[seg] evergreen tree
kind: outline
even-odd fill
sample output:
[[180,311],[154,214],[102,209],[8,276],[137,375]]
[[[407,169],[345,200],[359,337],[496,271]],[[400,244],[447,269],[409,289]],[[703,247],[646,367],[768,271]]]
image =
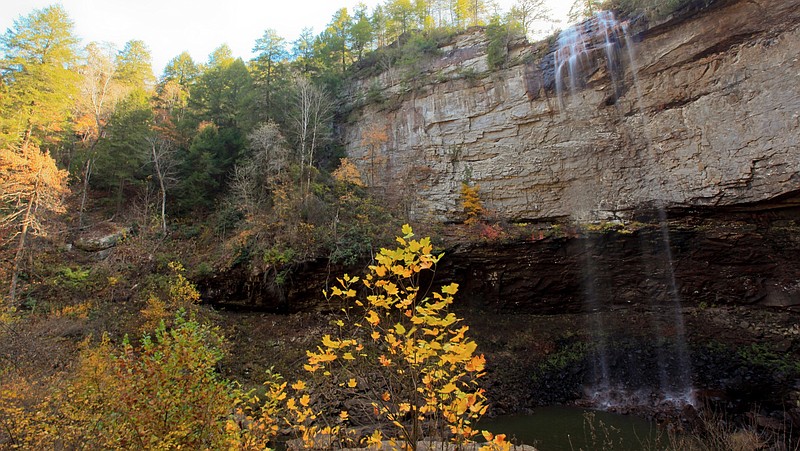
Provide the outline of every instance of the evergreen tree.
[[211,124],[204,124],[194,138],[180,166],[180,180],[178,204],[183,211],[188,211],[196,209],[211,209],[214,204],[214,199],[220,188],[220,178],[223,173],[218,163],[220,151],[224,147],[217,127]]
[[351,37],[351,18],[346,8],[342,8],[335,13],[326,30],[319,36],[321,55],[328,69],[339,74],[343,74],[351,61],[350,47]]
[[292,66],[303,75],[309,75],[317,71],[314,53],[315,37],[311,28],[304,28],[301,32],[297,40],[293,41],[291,54],[292,60]]
[[369,49],[374,38],[373,31],[373,25],[368,17],[366,4],[360,3],[356,8],[353,17],[351,29],[351,47],[356,59],[361,59],[365,50]]
[[143,41],[137,40],[131,40],[126,43],[124,47],[117,56],[117,67],[116,78],[125,85],[136,89],[140,88],[149,90],[153,87],[155,80],[152,68],[152,57],[149,49]]
[[210,121],[220,127],[233,127],[247,130],[252,121],[254,95],[252,78],[242,59],[234,59],[228,46],[224,45],[213,52],[209,60],[209,65],[190,87],[190,106],[197,122]]
[[184,51],[180,54],[169,61],[165,68],[161,79],[162,83],[169,81],[175,81],[183,87],[188,89],[189,85],[196,77],[200,71],[197,65],[194,61],[189,53]]
[[195,133],[196,123],[186,123],[191,87],[200,73],[200,69],[188,52],[183,52],[167,63],[156,91],[157,125],[163,133],[169,136],[172,141],[188,144],[189,140],[189,135]]
[[255,83],[258,87],[258,98],[262,101],[259,110],[264,112],[261,116],[273,117],[272,113],[274,97],[280,86],[280,78],[285,78],[285,63],[288,57],[285,39],[279,36],[275,30],[269,29],[264,32],[262,37],[257,40],[253,51],[258,53],[252,64],[252,72]]
[[63,7],[57,5],[34,11],[29,15],[15,20],[14,25],[0,39],[0,50],[2,54],[0,61],[0,112],[0,147],[19,146],[25,148],[32,142],[51,147],[59,138],[58,133],[65,129],[76,90],[77,73],[73,69],[77,62],[78,40],[73,33],[73,24]]
[[132,186],[144,180],[148,174],[144,171],[149,159],[149,148],[148,139],[153,118],[153,113],[149,103],[149,96],[143,89],[137,89],[132,91],[120,104],[111,118],[107,131],[107,138],[99,143],[92,183],[95,187],[103,189],[116,191],[116,207],[118,211],[124,203],[126,186]]

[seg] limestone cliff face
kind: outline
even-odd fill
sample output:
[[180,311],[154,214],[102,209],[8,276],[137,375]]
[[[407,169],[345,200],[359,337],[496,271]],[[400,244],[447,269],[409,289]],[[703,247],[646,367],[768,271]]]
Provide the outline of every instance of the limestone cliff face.
[[[621,49],[623,82],[615,86],[602,64],[586,76],[585,86],[559,101],[553,89],[552,50],[516,42],[509,44],[511,67],[496,71],[487,70],[486,39],[480,29],[460,36],[441,49],[442,57],[427,62],[416,81],[404,81],[399,69],[390,69],[377,76],[354,81],[347,96],[352,111],[342,131],[349,156],[356,161],[368,182],[385,189],[406,205],[413,218],[459,220],[459,186],[465,179],[479,185],[485,207],[510,220],[562,217],[593,219],[629,214],[657,202],[672,207],[725,206],[760,202],[798,191],[800,187],[800,11],[796,0],[752,0],[728,2],[689,18],[668,22],[632,35],[635,44]],[[363,138],[371,130],[385,129],[389,139],[381,145],[368,146]]]

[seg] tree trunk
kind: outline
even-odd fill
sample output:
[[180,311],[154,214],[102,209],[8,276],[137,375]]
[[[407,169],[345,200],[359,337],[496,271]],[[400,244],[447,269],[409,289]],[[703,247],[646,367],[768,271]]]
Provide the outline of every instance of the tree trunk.
[[24,133],[23,140],[21,146],[21,150],[23,154],[26,153],[31,139],[32,133],[32,126],[30,123],[30,119],[28,122],[28,126],[25,131]]
[[152,156],[159,184],[161,195],[161,225],[162,231],[165,235],[167,232],[167,227],[165,217],[166,193],[164,179],[160,164],[160,159],[156,148],[157,144],[154,142],[151,143]]
[[36,203],[40,182],[41,169],[37,175],[35,185],[29,201],[23,218],[21,231],[15,254],[14,264],[9,292],[10,301],[12,305],[15,303],[16,297],[16,289],[18,282],[18,278],[22,261],[24,256],[24,248],[34,204]]
[[84,174],[83,181],[81,202],[79,210],[78,227],[79,232],[83,226],[83,214],[85,207],[86,200],[88,189],[89,181],[91,173],[91,169],[92,159],[90,158],[86,161],[86,166],[84,170]]

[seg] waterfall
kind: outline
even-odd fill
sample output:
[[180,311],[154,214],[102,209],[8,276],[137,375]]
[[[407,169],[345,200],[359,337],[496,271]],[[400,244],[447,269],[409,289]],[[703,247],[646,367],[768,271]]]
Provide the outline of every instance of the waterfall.
[[[615,378],[609,362],[609,333],[603,315],[603,295],[607,290],[601,290],[597,266],[589,236],[583,236],[583,274],[584,308],[589,316],[589,325],[594,348],[591,377],[586,386],[586,395],[597,407],[608,408],[625,404],[666,403],[677,406],[694,404],[690,362],[678,284],[676,280],[667,215],[662,199],[653,199],[657,208],[660,231],[656,238],[658,244],[654,246],[642,244],[642,252],[650,251],[654,260],[654,273],[661,275],[661,283],[665,291],[661,296],[653,295],[649,305],[658,312],[651,321],[651,328],[655,336],[652,341],[657,344],[657,386],[634,388]],[[566,115],[576,93],[586,85],[586,79],[599,68],[606,67],[613,91],[613,103],[616,104],[623,91],[625,69],[623,62],[627,63],[636,97],[636,103],[641,122],[641,135],[647,141],[650,157],[655,158],[646,131],[647,124],[638,77],[634,45],[627,23],[617,21],[612,12],[600,11],[593,17],[560,33],[558,37],[553,60],[556,92],[561,113]],[[586,212],[575,212],[576,220]]]
[[[561,32],[558,37],[556,49],[554,53],[554,71],[556,91],[559,105],[563,112],[568,106],[565,99],[565,93],[571,96],[585,85],[583,78],[588,71],[600,60],[604,62],[609,73],[617,96],[620,87],[619,72],[621,68],[619,53],[621,46],[620,40],[625,38],[623,27],[615,18],[611,11],[600,11],[594,17]],[[568,88],[565,92],[565,81]]]

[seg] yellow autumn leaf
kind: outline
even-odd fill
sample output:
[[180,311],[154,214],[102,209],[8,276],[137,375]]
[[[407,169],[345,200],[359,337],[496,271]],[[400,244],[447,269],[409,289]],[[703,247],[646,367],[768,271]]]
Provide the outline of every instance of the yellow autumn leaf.
[[483,354],[479,355],[473,356],[471,360],[467,363],[465,367],[466,371],[473,372],[479,372],[484,370],[485,364],[485,358]]
[[413,237],[413,232],[412,227],[408,224],[404,224],[401,229],[403,234],[406,239]]
[[453,295],[457,294],[458,286],[460,286],[456,283],[452,283],[452,284],[444,286],[441,289],[442,293]]
[[391,396],[388,392],[384,392],[381,397],[381,399],[385,402],[386,402],[390,401],[391,397]]
[[357,386],[357,382],[355,378],[350,378],[347,384],[349,388],[354,388]]
[[302,380],[298,380],[297,382],[291,385],[291,386],[293,389],[298,391],[303,390],[306,388],[306,384]]
[[322,345],[328,348],[333,348],[335,349],[340,347],[341,343],[337,340],[338,341],[333,341],[330,336],[330,335],[327,334],[322,337]]
[[308,394],[304,394],[300,399],[300,404],[304,407],[308,407],[308,406],[310,402],[310,397]]
[[374,446],[382,448],[382,435],[381,431],[376,429],[372,434],[372,435],[367,438],[366,443],[369,446]]
[[366,319],[372,326],[376,326],[380,323],[380,319],[376,312],[372,310],[371,310],[369,311],[368,311]]
[[393,283],[388,283],[384,286],[385,292],[386,290],[387,295],[392,296],[396,295],[399,291],[397,285]]
[[326,351],[320,354],[314,353],[310,351],[307,351],[307,355],[309,359],[309,365],[315,365],[319,363],[324,363],[333,361],[337,359],[336,355],[328,351]]

